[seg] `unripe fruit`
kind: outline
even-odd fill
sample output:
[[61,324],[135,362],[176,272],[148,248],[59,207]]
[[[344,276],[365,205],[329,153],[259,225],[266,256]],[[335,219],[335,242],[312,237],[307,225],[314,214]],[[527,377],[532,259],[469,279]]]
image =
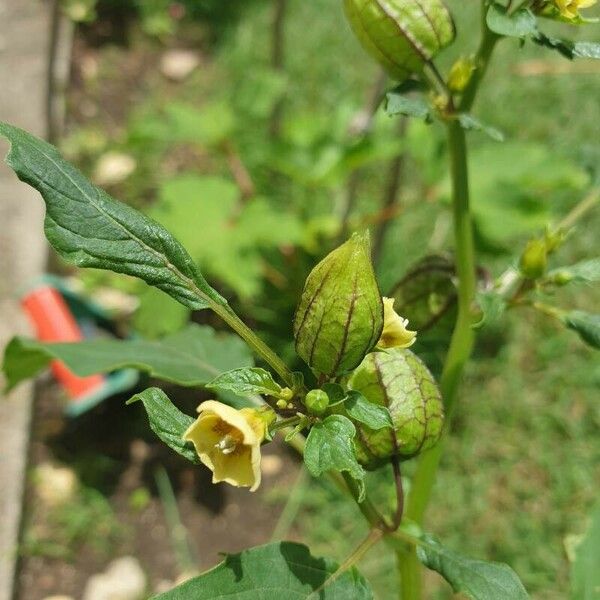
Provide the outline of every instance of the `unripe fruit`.
[[361,235],[354,234],[350,240],[332,252],[315,267],[307,279],[294,322],[294,332],[297,354],[318,374],[323,374],[330,378],[350,371],[358,366],[365,356],[375,345],[379,339],[383,328],[383,305],[370,258],[369,234]]
[[309,413],[318,416],[324,414],[329,405],[329,398],[326,392],[322,390],[317,389],[309,391],[304,400],[304,403]]
[[439,51],[452,42],[455,36],[455,30],[451,15],[441,0],[344,0],[345,12],[353,30],[363,47],[386,71],[392,78],[401,81],[412,73],[418,73]]
[[349,387],[360,392],[371,402],[388,407],[395,429],[373,430],[361,424],[357,424],[357,434],[355,440],[355,448],[359,462],[369,469],[375,468],[384,463],[395,454],[402,459],[408,459],[431,447],[439,440],[442,430],[444,416],[441,395],[433,377],[422,361],[408,349],[394,349],[389,351],[369,354],[362,363],[354,372],[349,382]]

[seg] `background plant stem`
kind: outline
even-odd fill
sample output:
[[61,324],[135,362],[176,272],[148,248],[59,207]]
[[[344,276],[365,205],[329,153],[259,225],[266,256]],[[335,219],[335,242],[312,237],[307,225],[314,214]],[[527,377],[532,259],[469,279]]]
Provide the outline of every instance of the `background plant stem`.
[[[476,268],[472,216],[470,210],[469,181],[466,135],[458,120],[453,119],[447,122],[447,130],[452,186],[452,197],[455,255],[458,283],[458,315],[442,374],[440,385],[446,413],[446,432],[450,426],[457,397],[457,391],[464,368],[471,355],[475,339],[472,308],[476,291]],[[443,439],[433,449],[422,455],[412,480],[411,491],[407,503],[406,516],[417,523],[422,524],[434,484],[444,445]],[[485,1],[482,5],[482,38],[476,58],[476,69],[458,105],[458,112],[468,112],[472,107],[480,84],[487,70],[495,45],[500,38],[488,29],[485,23],[486,6]],[[403,600],[419,600],[422,596],[421,567],[416,555],[416,550],[412,548],[399,555],[399,568],[402,581],[401,591]]]

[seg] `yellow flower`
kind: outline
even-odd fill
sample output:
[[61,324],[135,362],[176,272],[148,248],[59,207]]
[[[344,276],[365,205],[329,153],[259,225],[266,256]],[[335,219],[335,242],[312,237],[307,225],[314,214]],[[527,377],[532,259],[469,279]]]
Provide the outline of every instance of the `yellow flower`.
[[577,19],[579,16],[579,10],[591,7],[597,3],[597,0],[554,0],[556,6],[561,16],[566,19],[571,20]]
[[414,344],[416,340],[417,332],[408,330],[407,327],[409,323],[407,319],[401,317],[394,311],[394,299],[383,297],[384,311],[384,325],[381,337],[378,343],[378,347],[386,349],[393,348],[408,348]]
[[198,407],[199,417],[188,429],[183,436],[184,440],[192,442],[202,463],[213,471],[213,483],[226,482],[237,487],[249,487],[251,492],[259,487],[261,480],[261,472],[260,468],[261,458],[260,447],[265,437],[268,422],[257,410],[248,408],[237,410],[220,402],[212,400],[204,402]]

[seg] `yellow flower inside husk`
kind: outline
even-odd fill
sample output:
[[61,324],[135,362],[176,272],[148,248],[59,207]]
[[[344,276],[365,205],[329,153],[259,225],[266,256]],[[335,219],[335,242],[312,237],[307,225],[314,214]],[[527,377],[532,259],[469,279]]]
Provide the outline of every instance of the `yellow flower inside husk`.
[[384,313],[384,325],[381,337],[376,347],[384,349],[397,348],[409,348],[415,343],[417,335],[417,331],[411,331],[407,329],[409,321],[398,315],[394,309],[394,299],[383,297]]

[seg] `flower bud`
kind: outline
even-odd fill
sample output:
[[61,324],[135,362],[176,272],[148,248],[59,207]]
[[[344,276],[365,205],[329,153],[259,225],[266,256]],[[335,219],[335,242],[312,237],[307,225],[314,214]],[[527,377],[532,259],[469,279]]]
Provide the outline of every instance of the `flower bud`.
[[315,267],[307,279],[294,322],[294,332],[297,353],[316,373],[325,375],[329,378],[340,375],[357,367],[369,351],[373,349],[380,337],[383,326],[383,306],[370,258],[370,247],[368,234],[362,235],[354,234],[350,240],[332,252]]
[[355,447],[359,462],[369,469],[375,468],[387,461],[393,455],[408,459],[431,447],[438,441],[442,431],[443,421],[443,406],[440,393],[433,377],[421,360],[408,349],[393,349],[388,351],[369,354],[362,363],[354,372],[349,382],[349,387],[362,393],[370,402],[388,407],[395,429],[374,430],[356,422],[357,432]]
[[451,15],[441,0],[344,0],[344,4],[346,15],[355,34],[363,47],[385,70],[392,78],[402,81],[410,74],[420,72],[425,64],[429,61],[442,49],[452,42],[455,36],[455,30]]
[[309,391],[304,400],[304,403],[309,412],[314,415],[319,416],[325,413],[329,405],[329,397],[325,391],[317,389]]
[[454,92],[460,92],[464,91],[470,81],[475,68],[475,60],[471,57],[466,58],[462,57],[454,63],[450,70],[448,78],[448,88]]
[[534,239],[529,241],[520,259],[519,267],[523,276],[529,279],[537,279],[545,274],[547,269],[548,257],[548,250],[545,240]]

